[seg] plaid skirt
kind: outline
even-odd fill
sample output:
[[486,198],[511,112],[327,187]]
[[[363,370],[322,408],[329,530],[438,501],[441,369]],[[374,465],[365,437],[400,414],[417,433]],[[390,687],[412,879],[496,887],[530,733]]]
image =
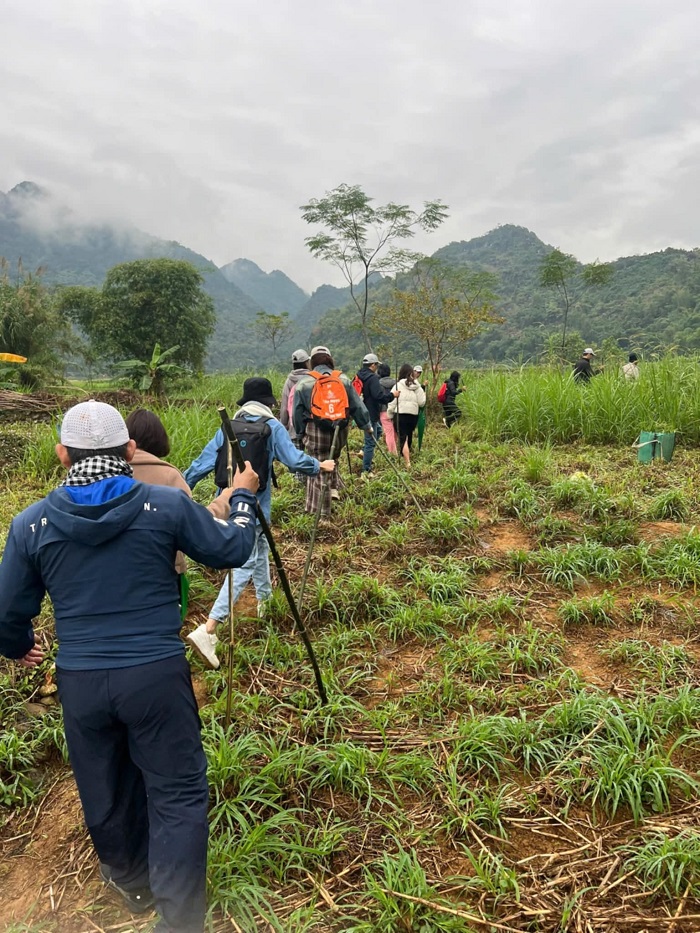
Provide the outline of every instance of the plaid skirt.
[[[331,489],[341,489],[344,485],[336,467],[326,482],[324,491],[324,481],[323,477],[328,475],[321,472],[315,476],[308,476],[306,484],[306,492],[305,511],[312,514],[316,512],[321,501],[321,517],[328,517],[331,513]],[[330,459],[333,432],[322,429],[315,423],[311,421],[307,423],[304,438],[304,449],[306,453],[320,461]],[[339,432],[336,454],[336,461],[347,442],[348,428],[343,428]]]

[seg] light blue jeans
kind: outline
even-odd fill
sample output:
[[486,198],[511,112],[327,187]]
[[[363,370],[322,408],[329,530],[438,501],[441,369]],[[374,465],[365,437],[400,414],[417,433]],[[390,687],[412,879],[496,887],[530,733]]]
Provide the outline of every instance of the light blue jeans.
[[[257,525],[255,547],[249,558],[242,567],[234,569],[233,574],[234,587],[233,598],[234,605],[238,599],[248,583],[252,581],[254,586],[257,600],[262,601],[268,599],[272,592],[269,562],[269,546],[260,526]],[[229,576],[227,572],[217,599],[208,617],[222,622],[229,614]]]

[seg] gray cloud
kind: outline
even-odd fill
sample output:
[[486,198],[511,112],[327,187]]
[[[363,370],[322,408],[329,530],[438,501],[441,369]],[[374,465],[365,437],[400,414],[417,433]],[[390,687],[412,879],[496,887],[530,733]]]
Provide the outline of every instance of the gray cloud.
[[700,11],[694,0],[615,0],[469,0],[444,0],[428,6],[412,0],[356,0],[351,4],[322,4],[316,0],[252,2],[161,0],[4,0],[0,85],[3,90],[3,120],[0,129],[0,190],[29,178],[48,188],[85,218],[129,221],[151,233],[182,242],[220,263],[245,255],[266,269],[281,268],[307,288],[338,278],[306,253],[299,205],[343,181],[362,184],[378,201],[393,199],[417,205],[438,196],[451,206],[451,218],[437,234],[417,237],[412,245],[430,252],[447,241],[479,235],[499,223],[520,223],[586,261],[677,245],[699,245],[691,206],[699,199],[700,73],[695,47]]

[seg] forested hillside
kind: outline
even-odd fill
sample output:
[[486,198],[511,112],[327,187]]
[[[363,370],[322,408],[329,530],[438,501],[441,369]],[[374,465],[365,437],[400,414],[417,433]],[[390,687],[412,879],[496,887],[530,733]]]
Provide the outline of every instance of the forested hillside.
[[[204,287],[214,300],[217,317],[216,331],[209,348],[208,367],[225,370],[270,362],[270,348],[254,329],[257,312],[289,313],[294,327],[276,353],[279,364],[283,368],[294,346],[329,342],[346,368],[352,368],[365,352],[348,289],[322,284],[310,297],[279,269],[265,274],[254,262],[240,258],[219,269],[211,261],[176,242],[159,239],[132,228],[80,223],[70,209],[56,203],[49,194],[30,182],[23,182],[7,194],[0,193],[0,252],[12,269],[20,259],[26,272],[42,268],[44,281],[51,285],[101,285],[108,270],[116,264],[142,258],[160,257],[189,260],[204,276]],[[567,325],[587,343],[598,344],[608,337],[642,350],[676,346],[682,349],[700,348],[700,250],[669,249],[653,254],[618,259],[611,264],[614,272],[608,284],[576,293]],[[497,309],[504,320],[466,345],[456,360],[537,360],[548,336],[561,330],[563,311],[558,294],[539,285],[540,262],[552,249],[527,228],[505,224],[473,240],[452,243],[436,251],[434,259],[496,274]],[[402,347],[392,346],[381,329],[381,316],[375,323],[374,342],[388,353],[420,354],[420,346],[407,339]],[[369,294],[374,305],[388,302],[394,282],[379,276],[373,282]]]
[[[607,338],[613,338],[622,345],[649,351],[667,347],[677,347],[683,350],[700,348],[700,250],[669,249],[661,252],[619,259],[611,263],[613,273],[608,285],[586,289],[573,289],[574,299],[568,322],[569,330],[579,332],[586,343],[599,344]],[[540,263],[552,248],[524,227],[503,225],[478,238],[449,244],[433,253],[434,258],[456,265],[494,273],[497,277],[497,309],[504,320],[473,340],[465,349],[459,360],[530,360],[539,358],[548,335],[562,330],[563,307],[556,292],[542,287],[539,282]],[[362,357],[363,345],[353,317],[343,315],[339,344],[343,358],[350,359]],[[339,319],[337,312],[329,312],[319,320],[312,338],[328,340]],[[389,296],[386,283],[371,290],[371,299],[376,305],[385,302]],[[378,345],[383,344],[380,321],[374,335]],[[407,350],[418,352],[418,346],[408,341]]]
[[260,306],[234,284],[228,281],[213,262],[174,241],[165,241],[132,228],[119,228],[108,225],[88,225],[78,222],[70,210],[54,203],[49,194],[30,182],[24,182],[5,194],[0,193],[0,254],[13,268],[20,259],[25,271],[33,272],[41,267],[43,281],[48,284],[101,286],[107,270],[117,264],[137,259],[162,257],[189,261],[204,276],[204,288],[214,300],[217,317],[215,334],[210,344],[209,365],[216,369],[229,369],[239,360],[251,360],[258,351],[258,340],[249,325]]

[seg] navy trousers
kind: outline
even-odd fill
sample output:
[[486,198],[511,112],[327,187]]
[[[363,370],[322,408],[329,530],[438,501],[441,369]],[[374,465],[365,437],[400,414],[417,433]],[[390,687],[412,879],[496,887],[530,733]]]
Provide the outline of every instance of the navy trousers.
[[68,750],[88,829],[101,863],[110,867],[113,881],[129,891],[149,886],[167,930],[198,933],[203,929],[206,904],[206,866],[208,831],[208,789],[197,705],[193,693],[189,667],[184,655],[123,669],[57,672]]

